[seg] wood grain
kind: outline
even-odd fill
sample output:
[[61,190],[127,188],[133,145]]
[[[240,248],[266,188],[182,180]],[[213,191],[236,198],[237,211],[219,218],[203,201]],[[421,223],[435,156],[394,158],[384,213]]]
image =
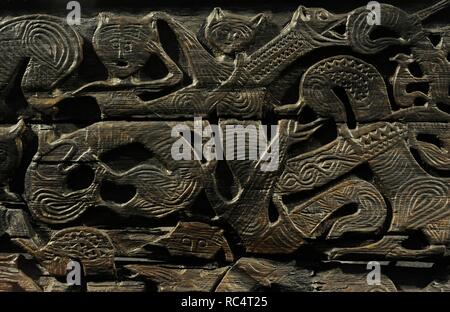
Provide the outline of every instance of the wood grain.
[[[243,1],[234,6],[217,7],[199,4],[198,10],[174,3],[150,6],[130,2],[130,12],[109,3],[107,9],[83,8],[80,25],[68,25],[65,6],[49,8],[47,14],[31,4],[23,9],[16,0],[0,16],[0,291],[84,291],[93,292],[194,291],[211,292],[256,291],[449,291],[448,261],[450,240],[450,30],[447,19],[450,0],[437,0],[426,4],[413,0],[406,4],[380,4],[377,24],[369,23],[370,10],[355,0],[338,5],[310,0],[297,7],[272,1],[259,5]],[[74,263],[79,263],[79,286],[68,283]],[[369,283],[374,263],[379,266],[378,284]]]

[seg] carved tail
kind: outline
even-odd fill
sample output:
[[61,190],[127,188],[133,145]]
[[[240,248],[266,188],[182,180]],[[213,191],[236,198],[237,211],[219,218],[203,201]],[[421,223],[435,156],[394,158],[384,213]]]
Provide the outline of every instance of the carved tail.
[[[337,122],[367,122],[376,120],[388,116],[391,112],[387,90],[384,80],[375,67],[361,60],[351,56],[343,56],[332,57],[315,64],[305,74],[301,83],[301,99],[304,103],[312,108],[319,116],[326,117],[331,117]],[[349,103],[348,108],[346,99],[340,99],[336,93],[338,87],[346,93]]]

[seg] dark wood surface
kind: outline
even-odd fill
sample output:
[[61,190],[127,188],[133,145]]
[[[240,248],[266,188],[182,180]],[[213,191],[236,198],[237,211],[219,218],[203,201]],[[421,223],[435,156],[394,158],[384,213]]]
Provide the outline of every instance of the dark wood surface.
[[[349,291],[450,291],[449,259],[450,229],[450,28],[448,24],[450,1],[394,1],[380,6],[379,25],[368,24],[366,1],[342,1],[266,2],[244,1],[221,6],[201,1],[190,7],[181,1],[148,3],[115,1],[92,3],[81,2],[81,24],[69,26],[65,18],[68,12],[62,2],[38,1],[32,6],[20,1],[8,1],[0,17],[0,291]],[[275,126],[267,152],[277,150],[278,164],[269,171],[262,159],[173,159],[173,147],[181,138],[172,132],[180,123],[192,129],[193,138],[203,136],[201,130],[213,125],[223,130],[230,126],[252,127],[261,136],[262,126]],[[82,283],[78,287],[65,283],[71,261],[81,264]],[[380,263],[380,284],[368,284],[368,262]],[[189,153],[199,152],[192,143]],[[204,137],[197,142],[204,145],[209,140]],[[225,143],[223,155],[232,147]]]

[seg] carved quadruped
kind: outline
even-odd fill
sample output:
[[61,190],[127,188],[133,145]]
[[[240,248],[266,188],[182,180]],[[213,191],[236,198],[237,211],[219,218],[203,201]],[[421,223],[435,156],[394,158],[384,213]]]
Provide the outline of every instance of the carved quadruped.
[[[77,219],[88,209],[93,209],[97,206],[105,206],[120,215],[127,216],[134,215],[153,218],[159,218],[187,208],[192,204],[202,187],[202,173],[200,161],[194,160],[174,160],[172,156],[172,147],[176,141],[184,137],[173,137],[171,134],[176,122],[156,122],[100,122],[63,136],[55,141],[46,143],[34,157],[26,175],[26,198],[31,212],[39,220],[50,223],[65,223]],[[130,163],[121,163],[122,157],[131,157]],[[80,178],[87,183],[79,185]]]
[[38,245],[35,240],[31,239],[16,238],[14,241],[21,246],[37,259],[39,263],[47,269],[50,274],[57,276],[66,276],[69,270],[69,265],[71,261],[80,261],[85,275],[94,275],[103,273],[110,274],[115,274],[114,255],[114,247],[108,236],[103,232],[94,228],[82,227],[74,227],[54,232],[49,241],[43,246]]

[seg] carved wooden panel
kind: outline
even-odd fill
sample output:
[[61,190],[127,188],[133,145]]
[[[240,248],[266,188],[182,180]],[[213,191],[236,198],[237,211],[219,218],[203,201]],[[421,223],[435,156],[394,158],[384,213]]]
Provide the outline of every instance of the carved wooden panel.
[[[370,6],[362,1],[329,2],[308,0],[302,5],[270,1],[259,6],[253,2],[221,7],[200,3],[197,11],[178,1],[161,4],[130,2],[130,6],[81,4],[81,20],[69,20],[66,4],[47,2],[47,11],[15,1],[6,5],[0,19],[0,291],[411,291],[449,291],[448,263],[450,238],[450,29],[448,22],[450,0],[393,2]],[[376,283],[369,282],[369,267],[380,264],[381,270]],[[78,270],[82,281],[77,286],[64,281]]]

